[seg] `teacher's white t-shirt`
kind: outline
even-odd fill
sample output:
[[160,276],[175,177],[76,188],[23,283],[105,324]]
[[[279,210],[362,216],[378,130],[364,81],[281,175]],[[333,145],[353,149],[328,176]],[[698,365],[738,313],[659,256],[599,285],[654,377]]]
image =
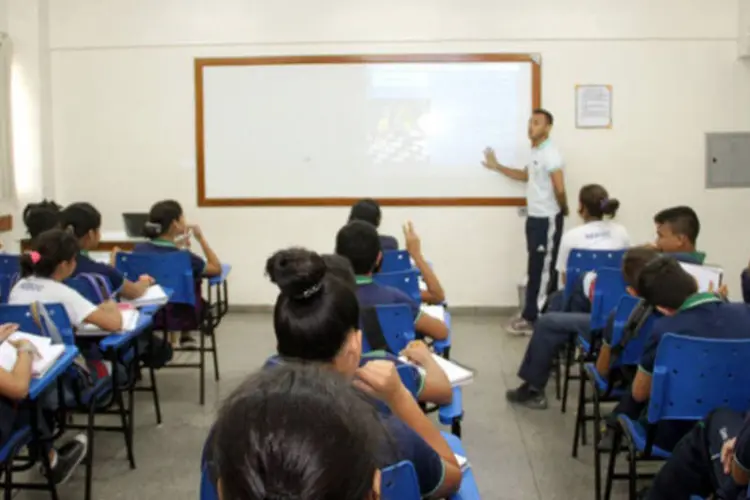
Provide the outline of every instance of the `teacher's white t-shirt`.
[[622,225],[610,220],[602,220],[589,222],[565,232],[562,236],[556,265],[556,269],[561,272],[566,270],[569,254],[572,249],[587,250],[620,250],[627,249],[630,245],[630,239],[627,230]]
[[526,184],[527,208],[528,216],[533,217],[548,218],[556,216],[560,211],[550,174],[555,171],[563,169],[564,164],[561,154],[555,145],[548,139],[536,147],[532,148],[530,160],[527,167],[528,180]]

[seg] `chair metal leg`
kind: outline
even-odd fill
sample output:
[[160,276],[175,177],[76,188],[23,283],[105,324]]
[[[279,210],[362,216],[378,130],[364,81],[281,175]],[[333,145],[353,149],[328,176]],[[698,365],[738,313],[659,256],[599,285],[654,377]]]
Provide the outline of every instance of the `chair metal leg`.
[[85,481],[85,500],[92,500],[92,494],[93,465],[94,457],[94,424],[96,404],[96,400],[93,396],[90,403],[87,427],[87,440],[88,446],[86,462]]
[[218,356],[217,339],[216,330],[212,329],[211,339],[211,343],[212,347],[211,350],[213,358],[214,369],[214,373],[215,381],[219,382],[220,378]]
[[[39,411],[37,411],[37,407],[34,405],[31,410],[31,425],[33,436],[33,444],[36,449],[42,464],[42,466],[46,474],[49,492],[52,500],[58,500],[58,495],[55,482],[51,470],[51,465],[48,451],[45,450],[42,441],[42,437],[39,432]],[[12,465],[12,456],[9,461]]]
[[199,384],[199,402],[201,406],[205,404],[205,339],[205,335],[202,330],[199,334],[200,339],[199,358],[199,375],[200,379]]
[[601,500],[601,452],[599,448],[602,437],[601,432],[601,420],[599,396],[598,389],[595,387],[593,391],[593,413],[594,439],[592,448],[594,452],[594,464],[595,486],[595,500]]
[[451,424],[451,430],[452,434],[459,438],[461,438],[462,432],[461,419],[459,418],[454,418]]
[[571,367],[573,363],[574,349],[569,342],[567,348],[568,348],[565,361],[565,372],[563,382],[563,388],[561,408],[561,414],[566,412],[568,392],[569,392],[569,386],[571,374]]
[[579,397],[581,401],[579,413],[581,416],[581,440],[580,442],[582,446],[587,446],[587,431],[586,398],[586,390],[588,379],[582,361],[578,364],[579,368],[580,393]]
[[635,447],[632,442],[632,440],[628,439],[628,456],[629,464],[628,468],[629,498],[631,500],[637,500],[637,467],[636,452]]
[[556,366],[554,367],[555,375],[556,398],[559,402],[561,399],[561,359],[559,354],[556,358]]
[[[573,442],[572,455],[573,458],[577,458],[578,454],[579,438],[582,445],[585,438],[585,385],[586,381],[582,375],[579,380],[579,389],[577,410],[574,434]],[[583,430],[583,439],[581,433]]]
[[607,475],[605,493],[605,500],[610,500],[614,478],[616,462],[617,457],[620,451],[622,439],[622,431],[618,429],[615,432],[612,449],[610,453]]
[[4,467],[5,471],[4,472],[5,476],[4,481],[4,500],[12,500],[12,465],[13,461],[12,457],[9,457]]
[[153,367],[149,366],[149,370],[151,389],[156,417],[157,426],[162,423],[162,417],[160,405],[160,401],[158,391],[156,379],[155,370]]
[[116,389],[117,404],[119,408],[119,412],[124,435],[128,459],[131,470],[136,468],[133,450],[132,434],[127,410],[124,404],[123,391]]

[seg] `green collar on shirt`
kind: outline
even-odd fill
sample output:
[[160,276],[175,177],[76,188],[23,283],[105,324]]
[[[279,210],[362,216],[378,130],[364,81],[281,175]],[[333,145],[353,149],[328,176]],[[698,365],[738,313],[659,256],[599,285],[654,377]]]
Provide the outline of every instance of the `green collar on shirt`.
[[706,252],[695,251],[693,252],[689,252],[689,254],[699,262],[702,264],[704,263],[706,256]]
[[80,249],[79,254],[85,257],[89,257],[89,251],[87,250],[81,250]]
[[722,302],[722,299],[718,297],[713,293],[696,293],[688,298],[679,309],[680,312],[705,304],[715,302]]
[[544,140],[544,141],[534,148],[535,149],[539,150],[543,149],[549,145],[550,143],[550,139],[548,138]]
[[368,352],[361,355],[361,358],[365,359],[372,358],[377,358],[386,357],[388,353],[384,350],[373,350]]
[[372,276],[363,275],[359,275],[357,276],[356,277],[356,284],[359,285],[363,285],[372,284],[373,280]]
[[156,246],[169,247],[175,248],[176,246],[174,242],[162,239],[155,239],[150,242]]

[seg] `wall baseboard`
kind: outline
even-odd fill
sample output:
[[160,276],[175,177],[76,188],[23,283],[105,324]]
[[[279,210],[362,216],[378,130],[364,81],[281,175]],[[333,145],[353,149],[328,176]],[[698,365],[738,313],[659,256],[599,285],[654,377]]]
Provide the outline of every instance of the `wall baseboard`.
[[[518,311],[518,307],[512,306],[451,306],[449,309],[452,316],[510,316]],[[271,314],[273,311],[273,306],[269,305],[254,304],[248,305],[230,305],[228,312],[242,314]]]

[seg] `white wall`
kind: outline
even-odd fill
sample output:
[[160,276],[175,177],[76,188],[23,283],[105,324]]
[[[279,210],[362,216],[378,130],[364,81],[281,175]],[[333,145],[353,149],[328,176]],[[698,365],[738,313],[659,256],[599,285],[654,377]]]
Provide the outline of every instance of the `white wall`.
[[[555,136],[568,161],[567,179],[572,202],[580,184],[600,181],[623,203],[621,218],[637,241],[652,238],[652,213],[670,204],[685,203],[696,207],[704,225],[700,246],[732,274],[731,284],[737,289],[736,275],[750,256],[750,232],[731,223],[750,211],[750,199],[746,190],[704,191],[703,134],[707,131],[750,130],[750,68],[736,59],[738,0],[632,0],[628,2],[584,0],[521,2],[508,0],[385,0],[376,3],[357,0],[158,0],[54,0],[49,11],[49,42],[51,49],[53,142],[55,197],[62,202],[89,200],[105,214],[105,229],[119,229],[121,211],[146,208],[155,200],[172,197],[182,200],[190,216],[201,223],[221,258],[236,266],[232,285],[234,303],[271,303],[275,294],[262,275],[264,259],[277,248],[298,243],[323,251],[332,249],[335,232],[346,218],[346,210],[335,208],[195,208],[192,58],[237,55],[427,52],[540,52],[543,57],[543,104],[557,116]],[[512,208],[386,208],[384,231],[398,233],[400,221],[411,217],[423,236],[425,252],[438,271],[453,305],[510,305],[516,302],[515,285],[524,273],[523,221]],[[574,85],[580,83],[614,84],[614,130],[586,131],[574,129]]]

